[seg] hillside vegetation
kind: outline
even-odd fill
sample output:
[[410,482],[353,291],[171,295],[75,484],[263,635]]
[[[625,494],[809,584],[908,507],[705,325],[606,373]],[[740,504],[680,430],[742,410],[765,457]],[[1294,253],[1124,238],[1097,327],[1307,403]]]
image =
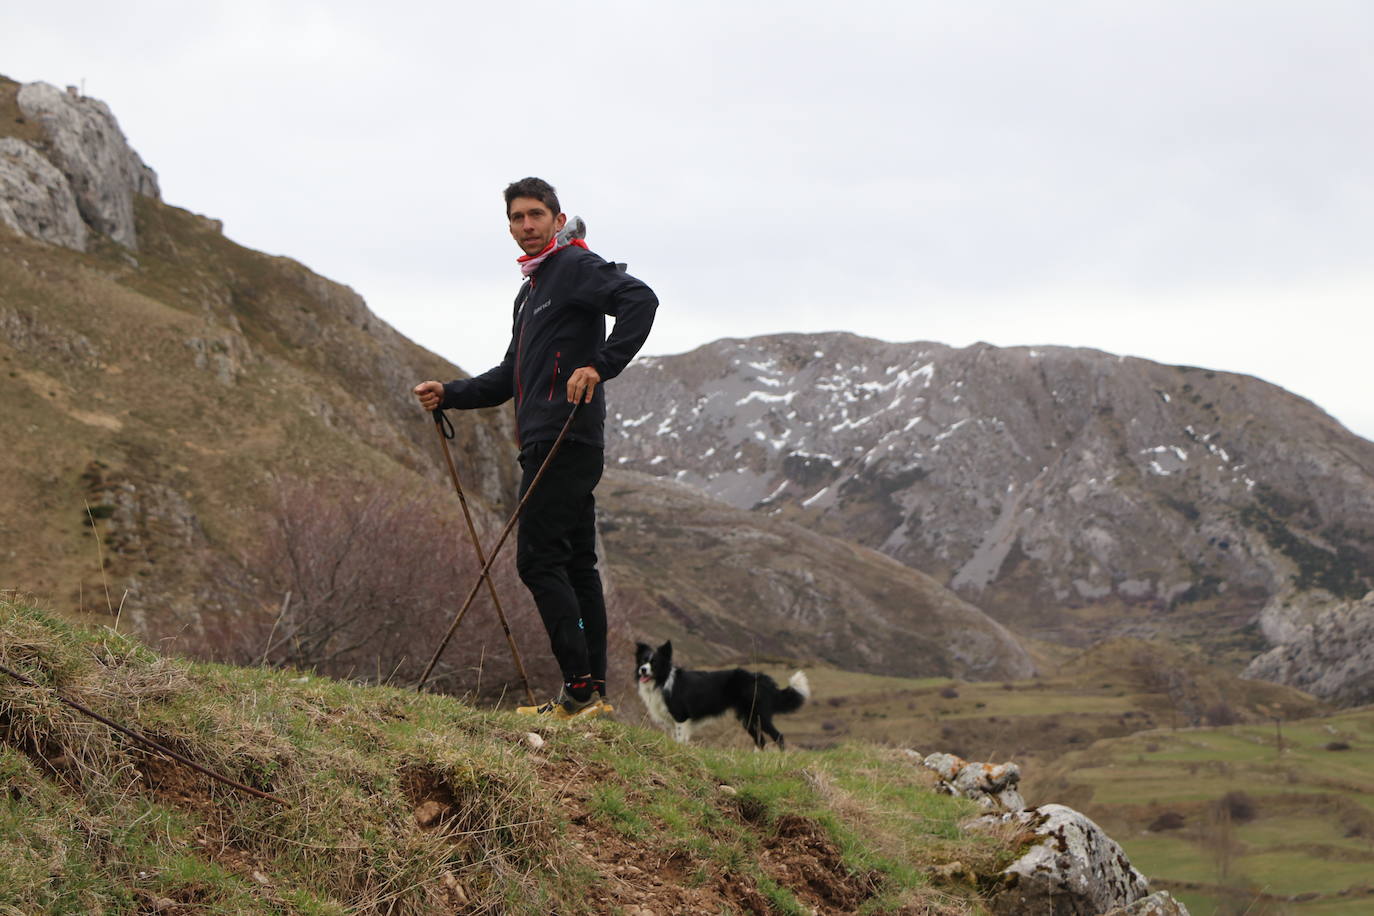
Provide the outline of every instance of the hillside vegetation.
[[[610,719],[567,724],[537,721],[443,697],[381,687],[362,687],[304,674],[169,660],[108,628],[77,630],[10,596],[0,601],[0,662],[40,683],[32,688],[0,676],[0,767],[9,790],[0,799],[0,911],[138,913],[645,913],[980,913],[977,879],[933,886],[936,866],[959,860],[962,874],[994,875],[1014,857],[1017,837],[965,834],[959,823],[974,812],[972,804],[933,793],[922,771],[897,752],[857,743],[819,752],[765,753],[677,746],[657,731]],[[248,796],[155,755],[56,701],[55,690],[232,778],[279,796],[287,806]]]
[[[902,679],[823,669],[808,672],[818,700],[787,720],[788,742],[812,748],[859,742],[950,752],[974,760],[1016,760],[1024,774],[1021,786],[1028,804],[1065,803],[1087,814],[1123,847],[1132,864],[1149,877],[1152,889],[1169,890],[1197,916],[1366,916],[1374,907],[1374,707],[1336,711],[1294,688],[1239,678],[1203,653],[1153,641],[1117,640],[1046,663],[1044,676],[1018,681],[970,683],[944,678]],[[745,744],[725,728],[707,739],[742,748]],[[778,676],[788,670],[775,664],[766,668]]]
[[[136,249],[94,231],[82,250],[49,243],[0,227],[0,425],[6,432],[0,465],[0,587],[34,595],[66,619],[119,624],[150,643],[173,638],[176,652],[221,660],[309,666],[340,676],[411,676],[418,645],[445,623],[471,582],[474,561],[431,423],[409,392],[421,378],[456,378],[462,372],[381,322],[354,291],[288,259],[252,251],[223,236],[220,223],[140,193],[127,192]],[[508,410],[455,413],[453,450],[480,529],[494,533],[510,509],[517,474]],[[513,674],[494,615],[481,607],[435,673],[439,688],[469,690],[480,665],[486,686],[498,687]],[[50,157],[54,141],[17,105],[18,84],[0,77],[0,135]],[[536,612],[514,580],[513,550],[497,569],[517,632],[539,632]],[[71,99],[71,108],[90,113],[94,104]],[[124,143],[112,121],[105,137]],[[529,653],[536,677],[543,654]]]
[[1152,886],[1169,889],[1195,913],[1232,912],[1263,916],[1288,913],[1357,916],[1374,912],[1374,708],[1365,708],[1294,722],[1271,722],[1203,729],[1160,730],[1107,741],[1064,757],[1046,776],[1047,790],[1090,814],[1124,846],[1136,866],[1152,876]]

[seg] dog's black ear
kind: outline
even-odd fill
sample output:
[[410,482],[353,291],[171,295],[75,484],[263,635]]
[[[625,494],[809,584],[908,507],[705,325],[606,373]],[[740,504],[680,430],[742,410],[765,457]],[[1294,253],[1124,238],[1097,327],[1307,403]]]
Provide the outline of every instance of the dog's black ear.
[[636,645],[636,656],[638,657],[652,652],[652,648],[647,644],[639,641]]
[[664,643],[657,651],[657,653],[662,660],[666,662],[670,662],[672,657],[672,644],[670,640]]

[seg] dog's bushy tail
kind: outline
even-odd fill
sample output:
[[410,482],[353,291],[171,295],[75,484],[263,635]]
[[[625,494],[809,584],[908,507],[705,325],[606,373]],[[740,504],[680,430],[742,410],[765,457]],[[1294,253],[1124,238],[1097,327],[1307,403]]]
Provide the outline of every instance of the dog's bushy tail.
[[788,687],[779,692],[775,700],[774,711],[778,713],[788,713],[798,710],[809,697],[811,693],[808,679],[804,672],[798,670],[789,678]]

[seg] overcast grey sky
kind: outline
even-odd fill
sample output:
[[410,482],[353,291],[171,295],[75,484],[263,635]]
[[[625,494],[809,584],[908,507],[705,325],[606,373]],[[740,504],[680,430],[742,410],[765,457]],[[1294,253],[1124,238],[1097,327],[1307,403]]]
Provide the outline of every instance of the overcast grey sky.
[[500,191],[510,180],[536,173],[557,185],[565,210],[588,220],[590,246],[652,284],[664,304],[645,353],[677,353],[721,337],[840,329],[889,340],[1071,345],[1256,375],[1315,401],[1356,432],[1374,439],[1374,399],[1368,379],[1374,320],[1374,4],[1366,0],[1063,2],[542,2],[93,2],[0,7],[0,72],[17,80],[79,85],[111,106],[134,147],[158,173],[167,202],[224,220],[226,235],[252,248],[289,256],[361,292],[381,318],[473,373],[489,368],[505,350],[519,251],[506,233]]

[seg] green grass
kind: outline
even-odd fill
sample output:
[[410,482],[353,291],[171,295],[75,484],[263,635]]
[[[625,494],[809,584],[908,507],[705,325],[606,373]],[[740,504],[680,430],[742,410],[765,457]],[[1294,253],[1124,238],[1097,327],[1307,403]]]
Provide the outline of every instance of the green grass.
[[[1057,786],[1082,798],[1079,807],[1099,821],[1124,848],[1132,863],[1161,887],[1176,886],[1193,914],[1220,912],[1281,913],[1374,913],[1374,768],[1374,708],[1367,708],[1281,723],[1282,745],[1273,722],[1208,729],[1158,730],[1105,741],[1065,758],[1056,766]],[[1243,792],[1247,809],[1242,816],[1219,822],[1216,815],[1222,797]],[[1152,833],[1146,829],[1164,811],[1184,817],[1182,828]],[[1327,749],[1336,740],[1349,746],[1344,750]]]
[[[847,895],[844,907],[866,913],[893,912],[908,906],[939,914],[982,912],[976,887],[931,889],[927,874],[937,864],[958,860],[995,875],[1016,854],[1005,839],[962,831],[973,805],[932,793],[922,771],[895,751],[861,744],[783,754],[675,744],[660,732],[610,719],[561,724],[476,708],[446,697],[349,684],[299,673],[187,663],[163,657],[107,629],[76,629],[12,599],[0,598],[0,660],[40,682],[38,688],[0,681],[0,777],[11,790],[0,795],[0,913],[140,913],[174,905],[206,913],[425,913],[455,909],[459,893],[471,912],[592,914],[622,909],[619,889],[661,874],[672,878],[669,891],[710,912],[744,912],[761,904],[776,913],[804,913],[826,905],[817,893]],[[56,689],[233,777],[289,801],[289,808],[234,791],[157,757],[54,701]],[[655,891],[652,883],[631,890],[631,900]],[[535,751],[526,738],[532,728],[545,742]],[[799,877],[820,872],[824,891]]]

